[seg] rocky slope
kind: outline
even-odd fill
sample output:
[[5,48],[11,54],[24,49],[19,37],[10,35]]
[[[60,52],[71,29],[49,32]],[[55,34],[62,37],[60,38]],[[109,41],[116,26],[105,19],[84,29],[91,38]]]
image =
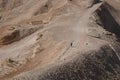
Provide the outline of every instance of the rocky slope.
[[118,0],[0,0],[0,80],[120,80],[120,11],[119,7],[120,1]]

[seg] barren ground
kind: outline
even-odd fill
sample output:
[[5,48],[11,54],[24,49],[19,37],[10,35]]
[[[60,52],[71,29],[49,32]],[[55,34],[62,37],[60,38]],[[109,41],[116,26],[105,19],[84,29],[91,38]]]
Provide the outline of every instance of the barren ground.
[[0,0],[0,80],[120,80],[120,0]]

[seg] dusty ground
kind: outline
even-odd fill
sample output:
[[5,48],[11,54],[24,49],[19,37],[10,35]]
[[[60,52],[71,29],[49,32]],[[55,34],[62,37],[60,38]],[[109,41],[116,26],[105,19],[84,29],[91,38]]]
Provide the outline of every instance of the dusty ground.
[[120,80],[120,7],[120,0],[62,0],[0,0],[0,80]]

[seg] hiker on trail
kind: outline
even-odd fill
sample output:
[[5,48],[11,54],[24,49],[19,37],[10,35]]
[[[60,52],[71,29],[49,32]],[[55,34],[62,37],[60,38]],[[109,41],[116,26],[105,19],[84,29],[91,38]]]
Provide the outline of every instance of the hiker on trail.
[[73,46],[73,45],[72,41],[70,45]]

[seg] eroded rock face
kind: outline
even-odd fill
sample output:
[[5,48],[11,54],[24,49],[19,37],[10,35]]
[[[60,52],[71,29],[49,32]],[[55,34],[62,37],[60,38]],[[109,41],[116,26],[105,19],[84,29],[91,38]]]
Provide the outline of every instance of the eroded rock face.
[[120,13],[119,10],[119,6],[120,0],[114,0],[114,4],[112,1],[108,0],[102,1],[104,0],[33,0],[1,0],[0,3],[0,61],[0,80],[120,80],[120,43],[119,39],[120,35],[120,22],[119,17]]

